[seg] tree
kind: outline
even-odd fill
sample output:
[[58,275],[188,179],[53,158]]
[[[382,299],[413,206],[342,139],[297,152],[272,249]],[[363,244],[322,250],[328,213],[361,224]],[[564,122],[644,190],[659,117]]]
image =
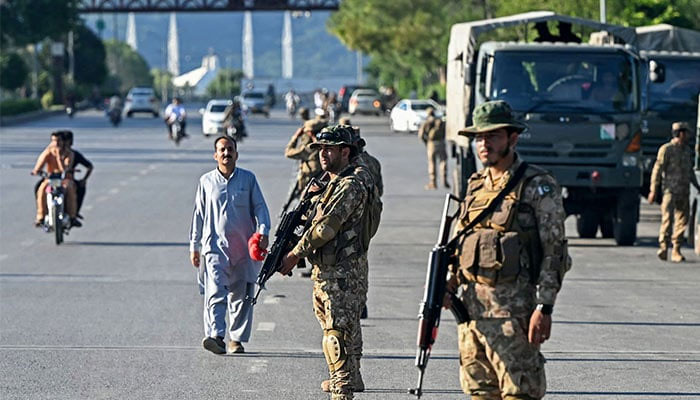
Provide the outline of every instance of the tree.
[[168,93],[173,93],[172,74],[166,70],[160,69],[152,69],[150,72],[153,78],[154,85],[154,89],[156,93],[161,95],[163,101],[167,101]]
[[107,55],[107,66],[109,73],[113,79],[108,80],[114,86],[107,89],[125,93],[134,86],[153,86],[153,78],[150,73],[148,64],[142,56],[125,43],[112,40],[105,41],[105,48]]
[[239,70],[227,69],[221,69],[214,79],[209,84],[206,89],[207,94],[211,97],[219,97],[232,98],[240,93],[241,89],[241,80],[243,77],[243,72]]
[[101,40],[95,34],[92,30],[81,24],[76,27],[74,38],[74,78],[77,84],[98,85],[103,83],[107,76],[106,53],[105,48]]
[[2,27],[1,42],[3,46],[9,45],[21,46],[38,42],[48,37],[55,40],[61,39],[64,34],[74,28],[79,20],[77,9],[77,0],[14,0],[0,2],[0,23]]
[[8,53],[4,53],[0,55],[0,86],[4,89],[12,91],[22,87],[27,79],[28,73],[28,68],[21,56],[14,52]]

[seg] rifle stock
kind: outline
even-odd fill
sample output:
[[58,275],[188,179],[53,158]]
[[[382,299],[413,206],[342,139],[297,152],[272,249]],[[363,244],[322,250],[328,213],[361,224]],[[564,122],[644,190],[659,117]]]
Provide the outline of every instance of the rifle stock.
[[448,214],[451,201],[459,201],[458,197],[448,194],[445,200],[437,243],[430,252],[427,269],[425,289],[418,316],[419,320],[417,343],[418,348],[415,363],[419,370],[418,384],[416,388],[409,389],[409,393],[413,394],[420,398],[422,394],[422,387],[424,375],[433,345],[437,336],[444,296],[447,292],[451,301],[450,309],[459,324],[469,321],[468,312],[457,296],[453,293],[447,291],[446,282],[449,264],[451,264],[456,247],[456,241],[449,242],[450,228],[456,216]]

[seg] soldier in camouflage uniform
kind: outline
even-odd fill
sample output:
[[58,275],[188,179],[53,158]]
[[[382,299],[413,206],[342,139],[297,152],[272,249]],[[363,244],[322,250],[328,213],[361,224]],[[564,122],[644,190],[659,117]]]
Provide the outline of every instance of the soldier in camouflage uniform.
[[328,173],[330,180],[323,192],[319,194],[310,215],[311,223],[296,246],[284,258],[281,273],[285,274],[293,269],[299,259],[306,258],[313,266],[313,303],[316,316],[323,330],[323,351],[329,368],[331,399],[336,400],[353,398],[354,380],[357,374],[356,353],[361,350],[355,340],[359,326],[359,314],[366,298],[366,287],[363,281],[363,273],[366,269],[367,256],[360,242],[363,215],[367,200],[367,188],[354,173],[355,167],[349,162],[357,153],[351,129],[336,126],[322,130],[311,147],[318,148],[322,167]]
[[[560,187],[547,171],[528,164],[522,178],[497,208],[461,240],[456,255],[459,262],[451,266],[448,287],[453,290],[459,285],[462,289],[460,297],[473,320],[458,326],[460,358],[460,379],[463,390],[475,400],[538,399],[543,397],[546,389],[544,359],[539,350],[540,344],[550,338],[552,310],[565,273],[571,267],[566,246],[564,222],[565,218]],[[486,168],[469,178],[466,198],[461,207],[458,230],[475,218],[504,188],[523,162],[515,151],[518,135],[526,126],[514,119],[509,105],[501,100],[485,103],[476,108],[473,115],[474,125],[461,130],[460,134],[472,137],[476,143],[479,157]]]
[[311,149],[308,145],[314,142],[315,138],[315,134],[326,126],[319,120],[304,121],[304,125],[295,132],[285,149],[285,157],[292,159],[299,160],[299,170],[297,176],[297,188],[300,194],[311,179],[320,174],[321,170],[318,155],[318,150]]
[[418,135],[426,145],[428,163],[429,183],[425,186],[425,190],[436,189],[436,164],[439,164],[444,186],[450,188],[447,178],[447,157],[445,137],[445,122],[440,118],[436,118],[434,109],[430,106],[427,110],[427,118],[419,129]]
[[[657,255],[662,260],[667,260],[668,243],[672,242],[673,246],[671,262],[683,262],[685,258],[680,251],[683,241],[683,236],[688,223],[689,209],[689,187],[690,183],[700,190],[693,168],[692,150],[688,147],[687,143],[690,132],[689,125],[684,122],[673,122],[672,127],[672,139],[660,147],[652,173],[650,189],[648,200],[652,204],[658,196],[662,196],[661,207],[662,215],[659,236],[659,248]],[[673,235],[671,231],[673,219]]]

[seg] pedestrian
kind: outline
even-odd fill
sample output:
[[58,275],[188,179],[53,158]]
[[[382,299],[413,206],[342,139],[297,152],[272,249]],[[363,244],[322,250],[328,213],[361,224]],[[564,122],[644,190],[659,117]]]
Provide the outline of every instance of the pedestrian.
[[486,168],[469,177],[466,197],[460,208],[458,230],[477,217],[503,190],[505,197],[500,204],[464,236],[455,255],[458,262],[451,269],[447,285],[452,291],[459,285],[460,298],[473,320],[457,326],[460,356],[460,380],[463,391],[474,399],[541,399],[545,393],[545,361],[539,350],[541,344],[550,338],[553,306],[564,276],[570,265],[566,244],[564,223],[565,217],[560,188],[553,176],[541,168],[524,163],[515,150],[519,134],[527,127],[513,118],[510,106],[504,100],[482,103],[473,113],[473,125],[458,132],[475,140],[479,157]]
[[667,261],[669,241],[673,245],[672,250],[671,261],[677,263],[686,260],[680,251],[684,238],[684,233],[688,224],[689,208],[689,186],[691,182],[695,188],[700,190],[693,168],[692,150],[688,145],[690,130],[689,125],[685,122],[673,122],[671,131],[672,137],[670,141],[659,148],[652,172],[650,190],[647,201],[651,204],[661,196],[661,209],[662,215],[659,236],[659,249],[656,255],[662,260]]
[[434,108],[428,106],[427,111],[427,117],[419,129],[418,135],[426,146],[428,165],[429,182],[425,187],[426,190],[437,189],[436,174],[436,167],[438,163],[443,182],[445,188],[450,188],[447,178],[447,157],[445,135],[445,122],[440,118],[436,117]]
[[323,349],[331,379],[320,386],[329,388],[332,400],[353,399],[353,391],[361,391],[365,387],[355,361],[357,352],[362,350],[355,341],[359,327],[359,315],[366,296],[362,280],[362,271],[366,270],[367,256],[360,239],[363,219],[367,198],[367,191],[364,185],[354,173],[355,167],[350,163],[358,151],[353,140],[353,132],[342,125],[323,129],[310,146],[320,150],[320,163],[330,180],[318,197],[316,205],[311,211],[310,224],[295,247],[283,258],[283,266],[280,272],[284,275],[291,271],[301,258],[306,258],[313,266],[313,304],[315,313],[323,331]]
[[[197,268],[200,291],[204,296],[204,332],[203,347],[216,354],[245,352],[242,344],[249,340],[252,324],[252,303],[245,298],[253,295],[260,264],[250,257],[248,247],[251,240],[261,249],[267,249],[270,218],[267,206],[255,175],[250,171],[237,167],[238,152],[235,140],[227,135],[216,138],[214,143],[217,168],[201,176],[196,194],[190,234],[190,256],[192,265]],[[229,343],[225,346],[226,320],[227,310],[229,319]],[[200,265],[200,256],[203,256],[204,265]]]

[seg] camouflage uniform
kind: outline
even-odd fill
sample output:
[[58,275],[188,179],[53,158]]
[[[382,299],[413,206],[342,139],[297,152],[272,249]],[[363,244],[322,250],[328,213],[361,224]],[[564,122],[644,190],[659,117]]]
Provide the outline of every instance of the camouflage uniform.
[[[553,306],[565,273],[571,267],[566,247],[564,220],[566,216],[563,207],[560,187],[550,174],[536,166],[528,166],[524,176],[496,210],[479,223],[471,233],[462,238],[457,254],[459,263],[450,267],[461,287],[461,298],[473,321],[458,326],[460,358],[460,382],[465,393],[470,394],[472,399],[538,399],[544,396],[546,388],[544,361],[538,345],[531,345],[528,340],[529,321],[537,304]],[[461,207],[457,229],[462,229],[488,205],[488,201],[503,189],[522,163],[516,153],[514,162],[501,178],[494,181],[488,168],[476,173],[469,179],[466,198]]]
[[[661,209],[662,213],[659,237],[659,257],[665,260],[669,242],[673,243],[673,261],[683,261],[683,256],[679,253],[683,242],[683,236],[688,223],[689,211],[689,186],[691,182],[697,188],[698,184],[693,169],[692,151],[686,144],[672,141],[661,146],[658,152],[656,161],[652,171],[651,186],[657,196],[662,195]],[[688,132],[687,125],[678,124],[678,127],[685,127]],[[671,226],[673,219],[673,235]]]
[[418,134],[421,139],[426,145],[428,165],[429,183],[426,188],[431,189],[436,187],[436,164],[439,164],[441,174],[445,187],[449,187],[447,176],[447,157],[445,137],[444,122],[439,118],[435,118],[433,108],[428,108],[428,116],[426,120],[421,126]]
[[367,262],[366,254],[359,241],[362,218],[367,200],[367,192],[364,185],[354,173],[355,166],[350,164],[336,177],[331,181],[319,197],[312,215],[312,223],[292,251],[297,257],[306,257],[313,266],[312,277],[313,283],[313,303],[316,316],[324,332],[323,349],[330,372],[332,399],[353,399],[352,381],[357,372],[356,355],[361,352],[361,343],[357,343],[355,339],[358,335],[359,325],[359,314],[366,299],[366,286],[362,281]]
[[297,177],[297,187],[299,191],[303,190],[311,179],[316,176],[321,172],[321,168],[317,149],[311,149],[308,145],[313,142],[312,136],[326,126],[317,120],[305,121],[303,128],[304,133],[297,137],[293,137],[287,145],[285,149],[285,157],[300,161]]

